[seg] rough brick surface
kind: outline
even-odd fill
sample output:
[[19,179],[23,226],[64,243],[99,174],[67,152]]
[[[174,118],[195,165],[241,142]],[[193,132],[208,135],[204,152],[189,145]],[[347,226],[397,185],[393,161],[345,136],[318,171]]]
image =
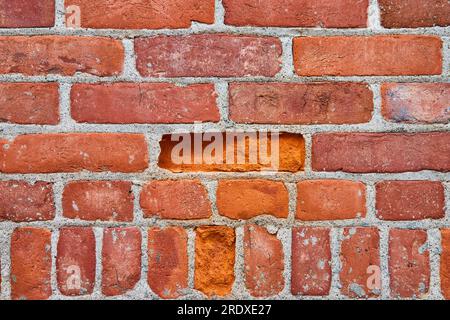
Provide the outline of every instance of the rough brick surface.
[[54,83],[0,83],[0,122],[7,122],[21,124],[31,124],[54,125],[59,123],[59,101],[58,84]]
[[444,83],[440,84],[436,83],[388,83],[381,86],[383,102],[382,105],[382,111],[385,118],[389,121],[403,123],[422,123],[426,124],[439,123],[450,123],[450,110],[449,106],[450,96],[450,83]]
[[137,57],[137,69],[142,76],[165,77],[182,77],[186,76],[195,77],[227,77],[251,75],[256,76],[274,76],[280,69],[280,59],[282,51],[280,40],[276,38],[268,37],[242,36],[202,34],[203,35],[177,36],[160,36],[148,38],[139,38],[135,40],[135,46]]
[[294,61],[296,73],[302,76],[320,76],[324,75],[343,76],[357,75],[361,76],[418,75],[436,75],[442,73],[442,42],[440,38],[433,36],[401,35],[388,35],[390,36],[348,37],[337,36],[333,37],[302,37],[294,39]]
[[291,291],[293,295],[320,296],[324,296],[330,293],[332,275],[331,264],[330,230],[325,228],[303,227],[297,227],[292,229],[292,258]]
[[371,120],[373,108],[373,95],[367,85],[356,83],[344,83],[338,84],[328,83],[295,84],[277,83],[231,83],[229,88],[230,92],[230,117],[233,121],[241,123],[282,124],[342,124],[363,123]]
[[131,183],[124,181],[73,181],[66,185],[63,192],[62,204],[64,217],[72,219],[78,219],[92,221],[98,220],[107,221],[133,221],[133,203],[134,197],[131,190]]
[[441,284],[441,290],[443,295],[445,299],[450,300],[450,229],[443,229],[441,232],[441,236],[442,240],[441,241],[442,247],[441,262],[440,266]]
[[55,0],[0,0],[0,28],[19,28],[42,27],[50,27],[54,25],[55,17]]
[[439,219],[445,217],[445,200],[444,187],[440,182],[426,181],[385,181],[376,184],[376,203],[377,217],[384,220],[410,220],[433,219]]
[[280,218],[287,218],[289,209],[289,199],[288,192],[284,184],[281,182],[265,180],[223,180],[219,182],[217,192],[217,205],[219,214],[232,219],[249,219],[261,215],[271,215]]
[[42,221],[54,219],[55,213],[54,197],[53,193],[52,184],[47,182],[37,182],[33,184],[22,181],[10,180],[12,181],[0,181],[0,221],[4,220],[17,222],[36,221]]
[[235,278],[234,274],[235,254],[235,233],[234,229],[224,226],[204,226],[196,228],[195,257],[195,288],[208,296],[226,296],[230,294]]

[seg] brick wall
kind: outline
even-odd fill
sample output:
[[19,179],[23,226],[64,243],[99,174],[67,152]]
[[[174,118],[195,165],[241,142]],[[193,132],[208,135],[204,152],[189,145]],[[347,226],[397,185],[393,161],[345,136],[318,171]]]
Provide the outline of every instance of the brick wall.
[[[235,299],[269,297],[285,299],[323,298],[395,298],[450,299],[450,3],[446,0],[135,0],[0,0],[0,258],[2,299],[131,298],[136,299],[229,297]],[[279,171],[267,171],[266,164],[211,164],[201,160],[188,165],[173,161],[173,133],[184,132],[196,136],[200,121],[203,129],[220,138],[231,130],[279,132]],[[76,7],[80,10],[81,25],[77,27]],[[203,143],[192,155],[208,149]]]

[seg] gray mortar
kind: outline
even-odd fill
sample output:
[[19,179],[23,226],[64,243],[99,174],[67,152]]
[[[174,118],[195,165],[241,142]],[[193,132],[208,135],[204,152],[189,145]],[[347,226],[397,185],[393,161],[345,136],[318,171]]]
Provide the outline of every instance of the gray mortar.
[[[432,171],[391,174],[356,174],[340,172],[313,172],[311,168],[311,154],[310,149],[312,136],[319,132],[419,132],[450,131],[450,124],[416,125],[389,123],[381,117],[380,84],[384,82],[425,82],[450,83],[450,27],[441,27],[410,29],[384,29],[380,22],[380,12],[377,0],[370,0],[368,25],[367,29],[277,28],[237,27],[224,25],[224,9],[221,0],[216,0],[215,24],[211,25],[195,23],[188,29],[168,30],[121,30],[67,29],[64,24],[64,0],[56,0],[56,22],[53,28],[0,29],[0,35],[76,35],[89,37],[104,36],[121,40],[125,50],[124,74],[111,77],[99,77],[78,72],[74,77],[57,75],[39,76],[26,76],[19,74],[0,75],[0,82],[58,82],[60,86],[60,100],[61,122],[55,126],[0,123],[0,133],[3,138],[11,139],[20,134],[60,132],[118,132],[143,133],[147,139],[150,156],[150,166],[145,172],[128,174],[107,172],[95,173],[90,172],[46,174],[0,174],[0,180],[48,181],[54,183],[56,214],[55,220],[18,223],[8,221],[0,222],[0,256],[2,281],[0,299],[9,299],[11,289],[9,271],[11,266],[9,252],[12,231],[17,227],[30,226],[52,229],[52,299],[158,299],[147,284],[148,265],[147,232],[149,227],[183,226],[188,230],[189,288],[181,298],[190,299],[205,299],[204,295],[194,289],[195,240],[194,227],[207,224],[227,225],[236,229],[236,259],[235,270],[236,278],[230,298],[242,298],[253,299],[245,288],[243,256],[243,225],[254,223],[265,227],[282,241],[285,258],[285,288],[276,299],[347,299],[340,292],[339,275],[340,267],[339,250],[343,227],[358,226],[374,226],[380,229],[380,252],[382,276],[382,294],[380,299],[389,299],[388,242],[389,228],[427,229],[431,266],[431,285],[428,299],[443,299],[440,289],[439,268],[441,246],[439,228],[450,228],[450,174]],[[248,172],[244,173],[172,173],[157,166],[159,151],[159,141],[163,134],[179,131],[189,132],[195,128],[192,124],[143,124],[104,125],[77,123],[70,117],[70,90],[73,83],[118,82],[116,81],[145,82],[167,82],[182,85],[197,83],[214,83],[221,119],[219,123],[203,123],[203,130],[223,131],[229,128],[245,130],[275,130],[303,134],[307,149],[305,172],[293,173]],[[322,77],[300,77],[294,74],[292,48],[293,38],[300,36],[319,36],[397,34],[437,35],[443,39],[443,75],[432,76]],[[165,78],[143,77],[137,72],[133,38],[144,36],[201,34],[203,33],[226,33],[238,35],[270,36],[280,38],[282,45],[281,70],[275,77],[201,78],[186,77],[180,78]],[[367,82],[374,94],[374,115],[369,123],[353,125],[261,125],[235,124],[229,119],[228,98],[228,82],[271,82],[308,83],[317,81],[352,82]],[[67,219],[62,216],[62,193],[65,184],[72,180],[124,180],[133,182],[132,192],[134,196],[135,217],[133,222],[91,222]],[[296,183],[303,180],[328,178],[361,181],[367,186],[367,205],[368,213],[366,218],[340,221],[323,221],[301,222],[295,220],[297,190]],[[375,213],[374,183],[386,180],[433,180],[444,182],[446,197],[446,218],[438,220],[408,221],[391,222],[378,220]],[[293,296],[290,292],[291,266],[291,228],[300,226],[331,227],[332,267],[332,286],[330,295],[323,297]],[[228,178],[255,178],[284,181],[289,193],[289,215],[287,219],[277,219],[271,216],[261,216],[245,221],[236,221],[220,216],[215,205],[217,181]],[[139,193],[146,181],[155,179],[200,179],[206,187],[213,206],[212,218],[195,221],[182,221],[162,220],[157,218],[145,219],[139,205]],[[96,281],[94,293],[90,296],[74,297],[63,296],[57,288],[55,267],[56,251],[60,226],[92,226],[95,231],[97,252]],[[142,234],[142,262],[141,279],[133,290],[120,297],[105,297],[101,292],[101,255],[103,228],[137,226]]]

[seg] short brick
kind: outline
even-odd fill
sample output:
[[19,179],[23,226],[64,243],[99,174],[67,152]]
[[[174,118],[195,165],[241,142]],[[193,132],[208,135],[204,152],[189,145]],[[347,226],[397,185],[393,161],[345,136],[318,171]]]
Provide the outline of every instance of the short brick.
[[21,28],[44,27],[53,27],[55,20],[55,0],[0,0],[0,28]]
[[443,295],[445,299],[450,300],[450,229],[441,229],[441,235],[442,241],[441,239],[442,250],[440,266],[441,286],[441,290]]

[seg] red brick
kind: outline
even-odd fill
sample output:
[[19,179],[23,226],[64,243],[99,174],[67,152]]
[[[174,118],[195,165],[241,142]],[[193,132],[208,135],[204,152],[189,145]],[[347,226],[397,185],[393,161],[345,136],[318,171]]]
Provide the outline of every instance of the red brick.
[[238,26],[256,26],[295,27],[313,27],[336,28],[366,27],[367,23],[368,0],[355,1],[353,0],[298,0],[294,1],[290,0],[224,0],[223,2],[225,9],[225,23]]
[[80,7],[81,15],[81,27],[88,28],[117,29],[167,29],[186,28],[190,27],[192,22],[206,23],[210,24],[214,23],[214,0],[154,0],[150,1],[146,0],[115,0],[112,4],[110,0],[65,0],[66,7],[70,5],[76,5]]
[[199,290],[209,297],[214,296],[225,296],[230,295],[235,278],[234,274],[235,254],[235,232],[232,228],[224,226],[204,226],[196,228],[195,257],[195,289]]
[[443,295],[445,299],[450,300],[450,228],[441,230],[442,241],[441,243],[442,247],[442,251],[440,263],[441,289]]
[[0,28],[20,28],[43,27],[51,27],[54,25],[55,17],[55,0],[0,0]]
[[[173,172],[196,172],[200,171],[211,172],[218,171],[231,172],[235,171],[239,172],[254,171],[276,171],[297,172],[303,170],[305,155],[303,135],[290,133],[279,133],[278,138],[270,133],[265,136],[262,132],[238,133],[233,132],[229,134],[214,132],[210,132],[213,138],[223,142],[222,146],[216,148],[219,150],[223,146],[223,156],[221,161],[206,161],[209,160],[216,160],[210,155],[212,154],[210,149],[214,149],[214,142],[204,141],[202,146],[197,151],[195,148],[195,138],[194,134],[181,134],[177,137],[169,134],[163,135],[160,145],[161,151],[158,164],[161,168],[167,169]],[[178,155],[175,148],[183,146],[190,142],[190,157],[189,161],[182,163],[174,161],[172,153]],[[272,154],[271,152],[273,141],[280,143],[277,151]],[[228,158],[226,151],[227,147],[231,150],[234,146],[234,154],[232,159]],[[227,143],[227,138],[239,136],[234,143]],[[261,150],[264,145],[266,146],[267,153]],[[239,162],[239,154],[245,161]],[[194,159],[201,160],[195,164]],[[243,147],[245,139],[247,147]],[[187,146],[183,151],[189,151]],[[258,161],[253,161],[255,157]]]
[[0,38],[0,74],[5,74],[18,73],[28,75],[41,75],[54,74],[72,76],[79,72],[86,73],[98,76],[109,76],[118,75],[123,71],[124,51],[121,41],[108,38],[96,37],[58,36],[4,36]]
[[148,249],[149,266],[148,269],[148,283],[153,292],[159,296],[166,299],[173,299],[183,295],[183,291],[187,289],[188,285],[188,270],[187,233],[182,227],[170,227],[165,229],[153,228],[149,230]]
[[19,135],[12,141],[0,141],[0,172],[7,173],[45,173],[68,172],[78,172],[84,170],[99,172],[109,171],[114,172],[142,172],[148,167],[148,148],[144,136],[140,134],[100,133],[63,133],[61,134],[41,134]]
[[132,193],[130,182],[122,181],[74,181],[68,183],[64,189],[62,201],[63,211],[63,216],[72,219],[78,219],[92,221],[98,220],[107,221],[133,221],[133,203],[134,197]]
[[449,105],[450,97],[450,83],[388,83],[381,86],[383,100],[382,107],[383,116],[386,120],[394,122],[407,123],[446,123],[450,122],[450,109]]
[[445,172],[450,171],[450,134],[445,132],[432,132],[430,133],[329,133],[317,134],[313,136],[312,155],[312,166],[314,171],[339,171],[359,173],[368,173],[372,172],[381,173],[412,172],[424,170],[432,170]]
[[144,213],[144,217],[149,218],[157,216],[163,219],[187,220],[196,219],[206,219],[210,217],[212,213],[211,209],[211,205],[206,188],[202,184],[199,180],[184,180],[174,181],[168,180],[166,181],[152,181],[148,183],[143,187],[140,198],[140,204]]
[[102,256],[102,293],[108,296],[122,295],[135,287],[141,276],[141,242],[142,244],[141,234],[138,228],[134,227],[123,228],[109,228],[104,230]]
[[323,296],[328,295],[330,291],[332,278],[331,263],[330,230],[325,228],[301,227],[297,227],[292,229],[292,263],[291,286],[292,295]]
[[325,220],[336,220],[362,218],[366,217],[365,184],[358,182],[339,180],[316,180],[314,181],[302,181],[297,184],[297,211],[296,218],[304,221]]
[[196,121],[215,122],[220,120],[219,112],[216,101],[216,95],[213,84],[197,84],[182,86],[165,83],[115,83],[113,84],[76,84],[72,87],[71,98],[71,110],[72,118],[78,122],[99,123],[189,123]]
[[374,266],[380,268],[380,250],[379,246],[380,240],[379,233],[377,228],[345,228],[343,233],[344,239],[342,240],[340,258],[341,264],[340,279],[342,287],[341,292],[345,295],[354,298],[375,297],[381,294],[381,288],[377,288],[369,287],[368,279],[371,275],[369,267]]
[[385,181],[376,184],[376,203],[377,217],[384,220],[411,220],[434,219],[439,219],[445,217],[445,200],[444,187],[440,182],[428,181]]
[[220,214],[232,219],[250,219],[260,215],[271,215],[278,218],[287,218],[289,210],[289,197],[288,192],[283,182],[266,180],[223,180],[219,182],[217,192],[217,207]]
[[62,294],[73,296],[91,294],[95,285],[96,263],[96,248],[95,237],[92,228],[76,227],[65,227],[60,229],[57,250],[57,256],[56,263],[58,287]]
[[380,8],[382,25],[387,28],[416,28],[421,27],[446,26],[450,25],[450,2],[446,0],[379,0],[379,4]]
[[14,229],[11,238],[11,298],[15,300],[38,300],[47,299],[52,295],[51,282],[51,231],[46,229],[27,227]]
[[438,75],[442,73],[442,42],[440,38],[435,36],[401,35],[382,35],[380,36],[357,36],[349,37],[345,36],[325,37],[302,37],[294,39],[294,63],[296,72],[302,76],[377,76]]
[[429,252],[427,248],[427,232],[423,230],[408,230],[394,229],[390,231],[389,250],[389,268],[391,295],[392,297],[411,298],[413,297],[420,298],[426,295],[429,289],[430,279]]
[[254,225],[246,225],[244,236],[245,276],[246,286],[252,296],[259,297],[263,297],[274,296],[280,293],[284,287],[284,280],[283,276],[284,266],[284,257],[282,244],[276,235],[269,234],[264,227]]
[[239,36],[220,34],[199,34],[201,35],[178,36],[159,36],[148,38],[136,38],[135,47],[137,58],[137,69],[142,76],[163,77],[228,77],[251,76],[273,76],[280,71],[280,62],[282,51],[280,40],[272,37]]
[[373,108],[373,95],[367,84],[357,83],[310,83],[306,84],[302,83],[231,83],[229,87],[230,93],[230,119],[236,122],[243,123],[284,124],[342,124],[363,123],[371,120]]
[[43,124],[54,125],[59,123],[59,96],[57,83],[0,83],[0,122],[5,122],[21,124]]

